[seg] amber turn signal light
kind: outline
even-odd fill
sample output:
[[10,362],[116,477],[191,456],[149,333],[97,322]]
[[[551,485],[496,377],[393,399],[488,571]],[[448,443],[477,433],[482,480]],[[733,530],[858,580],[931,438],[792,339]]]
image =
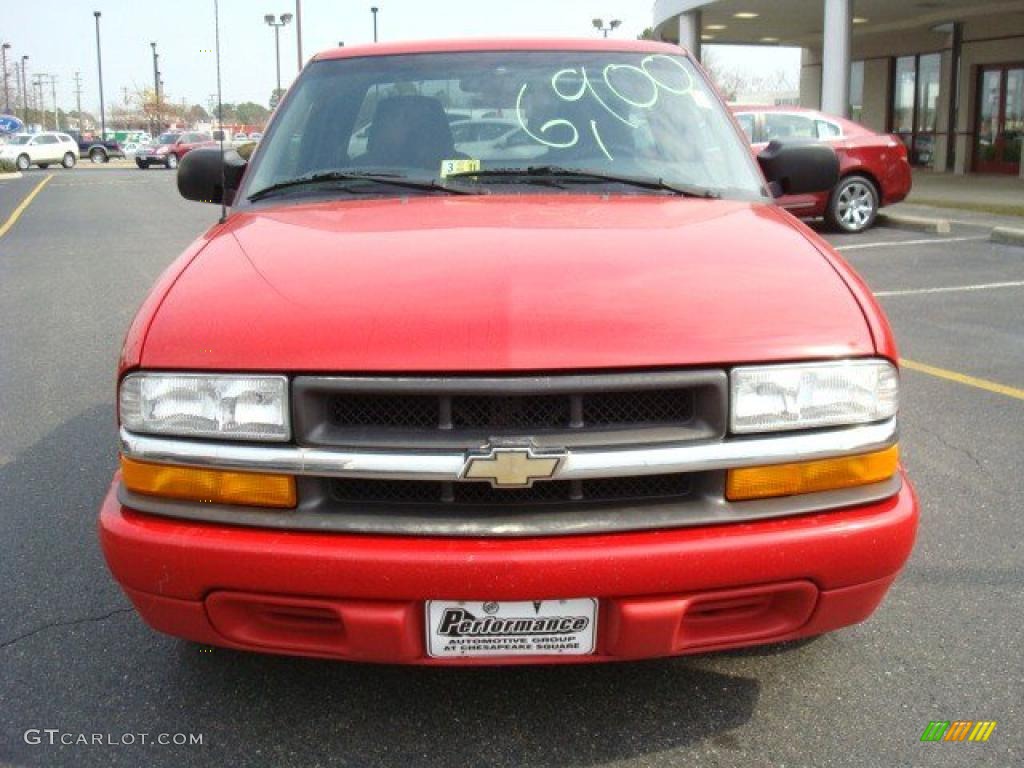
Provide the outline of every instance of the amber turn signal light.
[[728,471],[726,486],[726,497],[731,501],[736,501],[792,495],[847,488],[883,481],[893,476],[898,469],[899,447],[895,445],[877,452],[822,460],[734,469]]
[[141,462],[121,456],[122,481],[128,490],[145,495],[207,503],[285,508],[296,506],[296,493],[294,476],[284,475],[231,471]]

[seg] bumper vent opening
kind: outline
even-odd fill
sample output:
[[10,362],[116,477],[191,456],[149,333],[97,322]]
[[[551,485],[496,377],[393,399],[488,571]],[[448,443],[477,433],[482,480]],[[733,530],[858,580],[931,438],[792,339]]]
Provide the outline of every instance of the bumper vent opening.
[[530,488],[495,488],[485,482],[468,482],[448,483],[425,481],[403,481],[348,479],[330,480],[330,496],[338,504],[435,505],[443,509],[460,506],[481,507],[497,507],[530,505],[681,500],[687,498],[693,491],[692,477],[686,473],[587,480],[576,483],[568,481],[538,481]]

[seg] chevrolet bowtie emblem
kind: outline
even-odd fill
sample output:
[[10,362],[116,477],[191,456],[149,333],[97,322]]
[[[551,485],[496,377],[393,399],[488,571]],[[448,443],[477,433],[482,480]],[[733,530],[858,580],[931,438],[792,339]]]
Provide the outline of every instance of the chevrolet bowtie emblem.
[[469,480],[488,480],[493,487],[509,488],[514,487],[530,487],[534,480],[551,478],[564,458],[564,454],[536,454],[531,448],[495,448],[485,455],[475,455],[468,457],[462,473],[462,478]]

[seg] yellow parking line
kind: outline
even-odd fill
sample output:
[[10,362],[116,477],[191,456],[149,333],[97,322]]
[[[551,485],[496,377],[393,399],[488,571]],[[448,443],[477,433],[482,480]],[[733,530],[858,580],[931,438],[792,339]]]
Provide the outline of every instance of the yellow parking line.
[[53,174],[49,174],[39,182],[39,183],[19,205],[12,213],[5,223],[0,228],[0,238],[2,238],[15,223],[36,196],[49,181],[53,178]]
[[905,368],[994,393],[1003,395],[1024,401],[1024,389],[1016,388],[991,381],[928,365],[905,359],[900,359],[901,366]]

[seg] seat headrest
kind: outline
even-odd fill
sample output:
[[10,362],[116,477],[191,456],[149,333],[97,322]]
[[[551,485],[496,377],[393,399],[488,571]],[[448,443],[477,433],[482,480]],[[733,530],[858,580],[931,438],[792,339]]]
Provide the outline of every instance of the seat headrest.
[[418,95],[404,95],[385,98],[377,106],[368,138],[367,150],[378,162],[386,160],[389,165],[418,167],[438,170],[443,159],[454,157],[454,144],[449,124],[442,104],[436,99]]

